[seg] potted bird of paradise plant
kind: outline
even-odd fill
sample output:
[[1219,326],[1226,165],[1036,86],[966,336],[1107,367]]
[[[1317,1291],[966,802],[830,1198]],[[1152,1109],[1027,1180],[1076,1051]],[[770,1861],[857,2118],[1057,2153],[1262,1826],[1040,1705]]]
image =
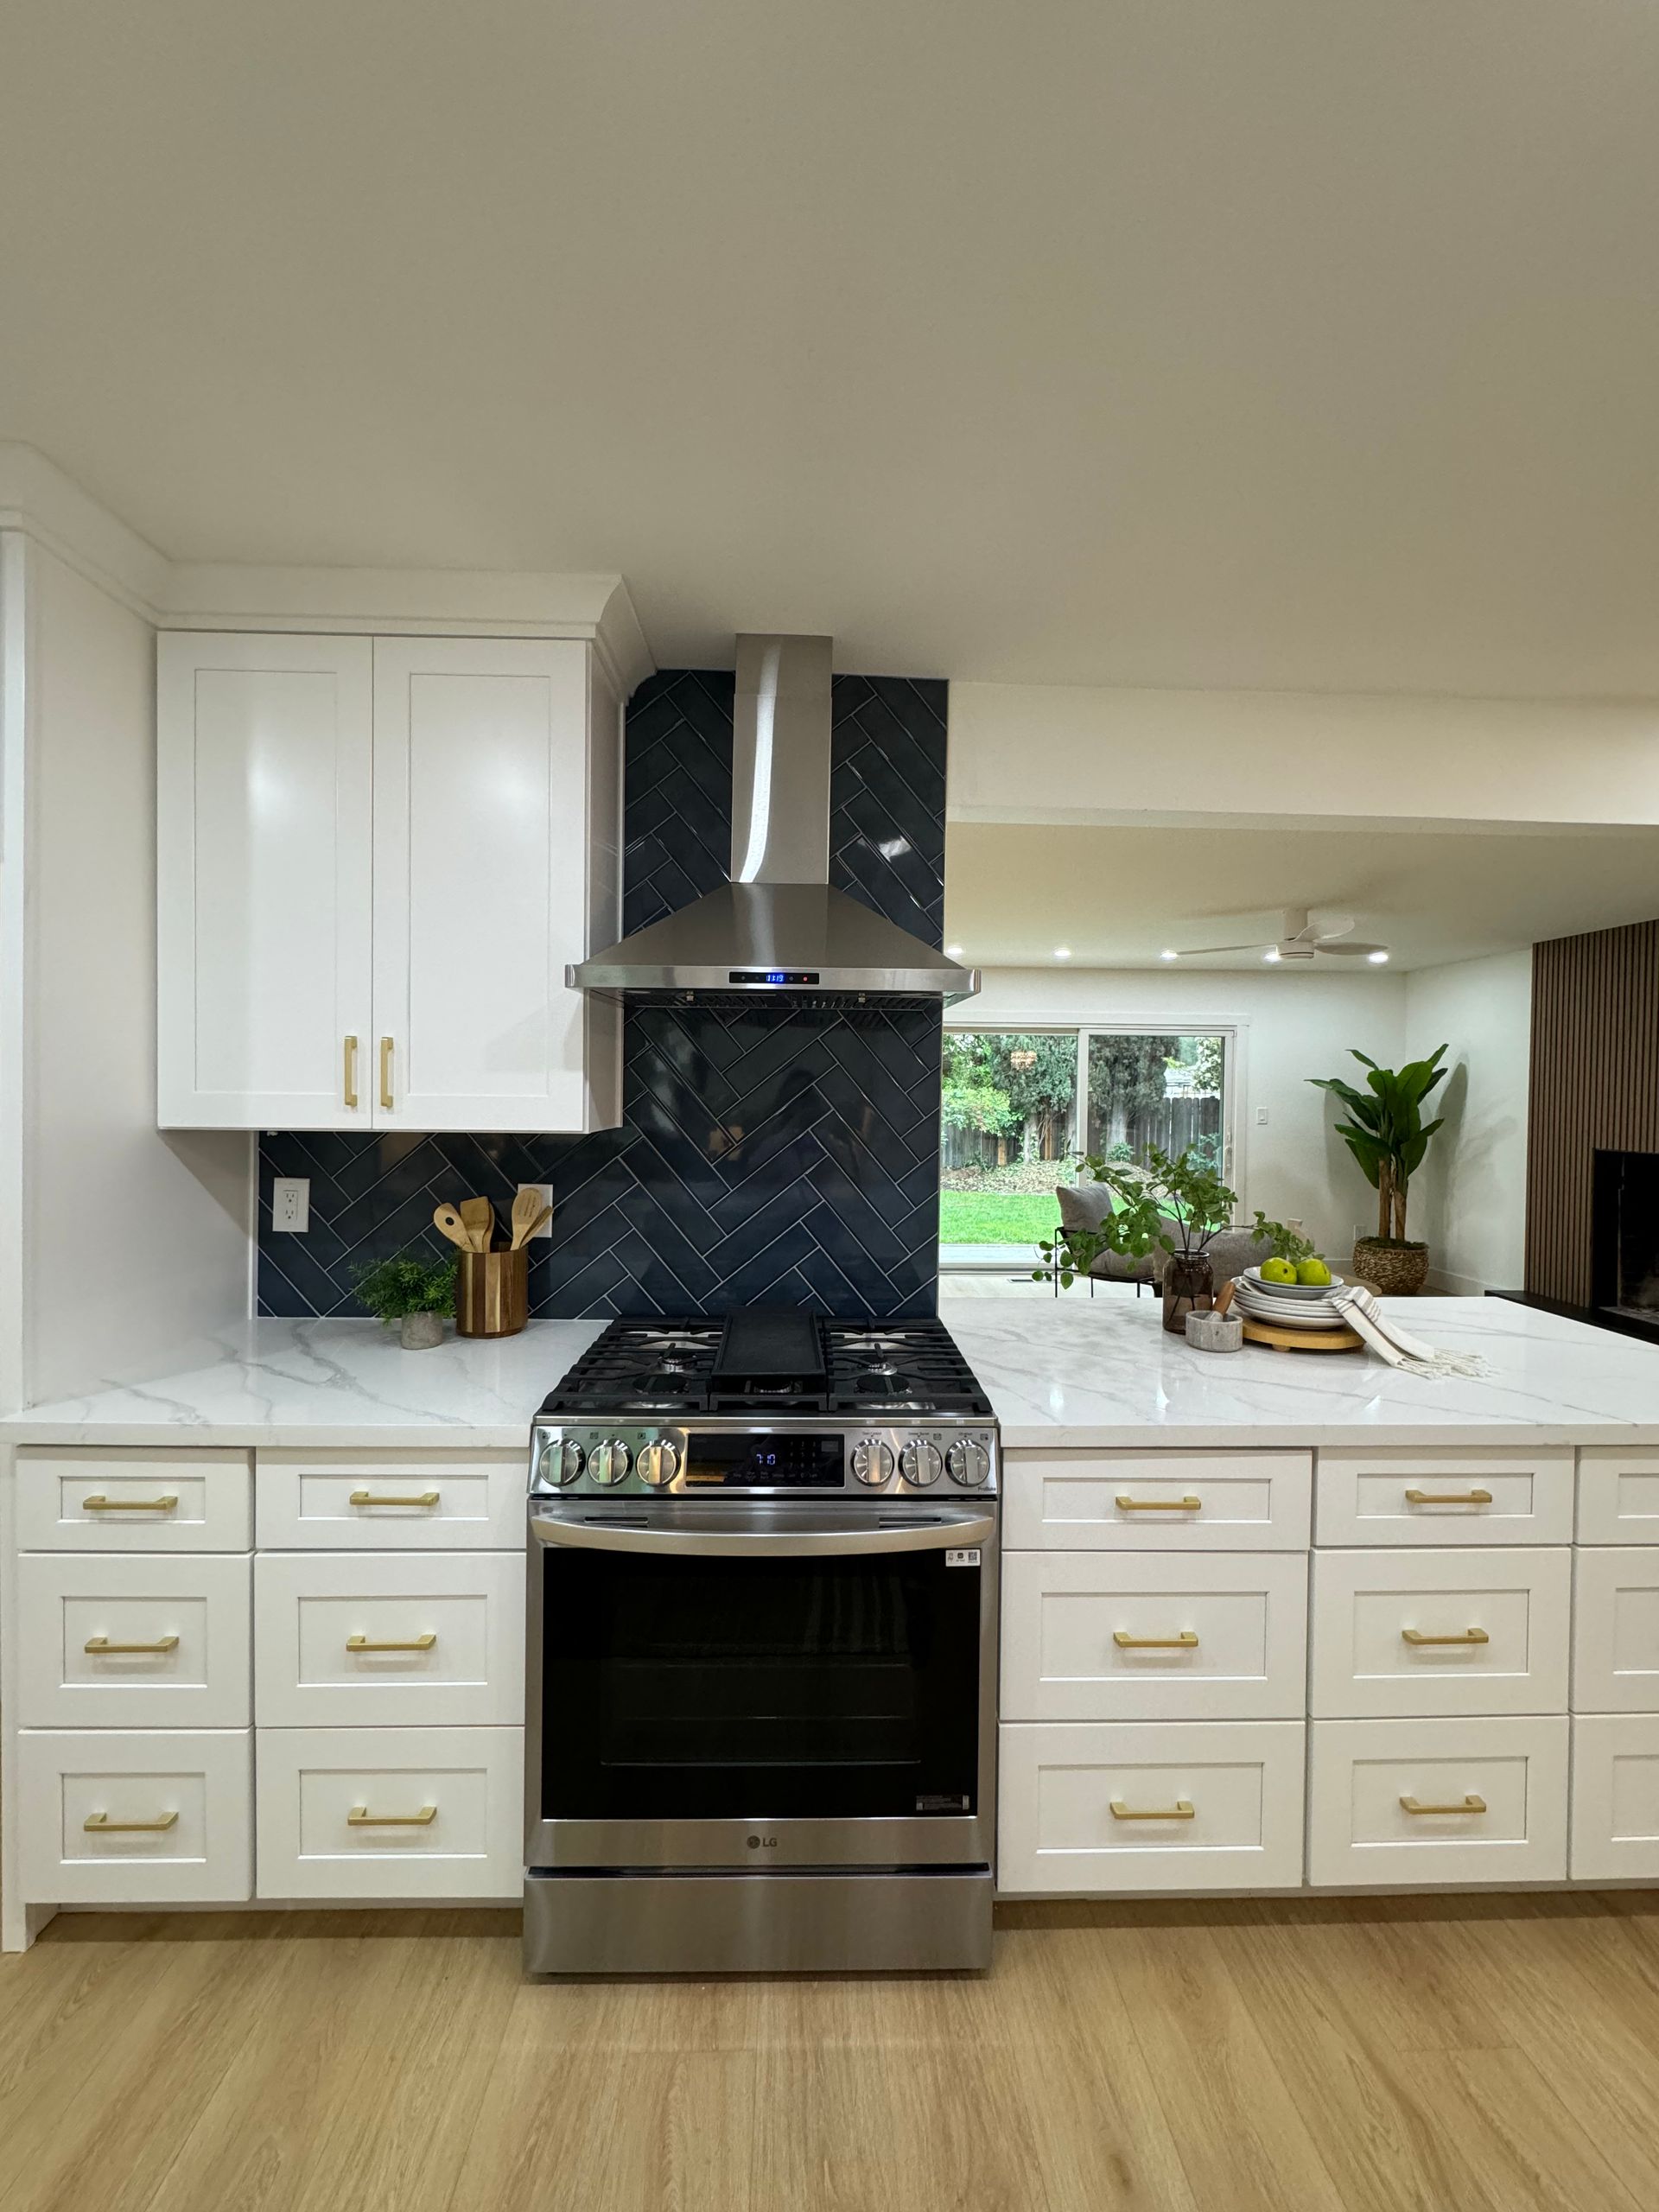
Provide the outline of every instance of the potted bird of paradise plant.
[[1339,1077],[1308,1079],[1336,1097],[1347,1112],[1336,1128],[1378,1196],[1378,1234],[1356,1239],[1352,1261],[1353,1274],[1377,1292],[1411,1295],[1422,1288],[1429,1266],[1429,1247],[1406,1236],[1408,1186],[1444,1117],[1425,1122],[1421,1113],[1427,1100],[1448,1071],[1440,1063],[1448,1046],[1443,1043],[1427,1058],[1408,1063],[1397,1071],[1386,1070],[1357,1048],[1351,1054],[1367,1071],[1363,1090]]

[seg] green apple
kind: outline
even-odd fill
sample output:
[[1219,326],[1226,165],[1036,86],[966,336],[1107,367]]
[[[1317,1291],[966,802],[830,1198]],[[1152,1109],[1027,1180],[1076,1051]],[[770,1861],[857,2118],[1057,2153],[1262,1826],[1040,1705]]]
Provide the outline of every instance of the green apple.
[[1302,1285],[1313,1287],[1328,1287],[1332,1282],[1332,1274],[1327,1263],[1322,1257],[1313,1256],[1299,1261],[1295,1268],[1296,1280]]
[[1298,1279],[1298,1268],[1288,1260],[1278,1257],[1270,1257],[1261,1264],[1260,1276],[1264,1282],[1294,1285]]

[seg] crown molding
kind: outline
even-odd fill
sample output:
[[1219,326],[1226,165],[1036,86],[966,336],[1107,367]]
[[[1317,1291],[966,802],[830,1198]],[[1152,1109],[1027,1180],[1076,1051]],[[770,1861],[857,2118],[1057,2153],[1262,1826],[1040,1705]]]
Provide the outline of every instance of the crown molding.
[[173,562],[96,501],[47,457],[24,444],[0,442],[0,526],[19,530],[158,628],[569,638],[589,642],[626,699],[656,665],[624,578],[617,574],[298,567]]

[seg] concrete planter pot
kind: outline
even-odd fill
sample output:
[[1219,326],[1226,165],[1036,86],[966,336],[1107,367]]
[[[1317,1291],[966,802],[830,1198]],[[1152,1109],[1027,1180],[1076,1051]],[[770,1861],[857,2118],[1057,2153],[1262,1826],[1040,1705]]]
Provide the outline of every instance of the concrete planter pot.
[[402,1316],[400,1325],[399,1339],[402,1349],[411,1350],[435,1348],[443,1342],[444,1328],[443,1316],[432,1313],[416,1313]]
[[1367,1237],[1356,1240],[1351,1265],[1354,1276],[1379,1295],[1414,1295],[1422,1290],[1429,1266],[1429,1248],[1426,1243]]

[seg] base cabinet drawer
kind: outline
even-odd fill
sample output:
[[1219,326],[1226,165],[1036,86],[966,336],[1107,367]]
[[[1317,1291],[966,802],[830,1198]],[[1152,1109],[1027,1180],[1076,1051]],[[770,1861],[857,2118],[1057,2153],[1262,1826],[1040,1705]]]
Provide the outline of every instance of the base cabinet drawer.
[[1577,1881],[1659,1878],[1659,1714],[1575,1716],[1573,1722],[1573,1764],[1571,1839],[1571,1875]]
[[330,1453],[271,1449],[258,1452],[257,1462],[257,1519],[261,1549],[522,1549],[524,1541],[524,1452],[455,1452],[427,1454],[349,1451]]
[[1583,1448],[1579,1454],[1577,1537],[1585,1545],[1641,1544],[1659,1546],[1659,1450],[1597,1446]]
[[523,1889],[523,1731],[518,1728],[262,1729],[257,1732],[258,1896],[266,1898],[518,1897]]
[[1309,1712],[1317,1718],[1564,1713],[1567,1707],[1572,1554],[1568,1549],[1516,1548],[1486,1551],[1326,1551],[1313,1557]]
[[1570,1447],[1512,1453],[1488,1449],[1464,1448],[1421,1452],[1320,1452],[1318,1478],[1317,1540],[1323,1546],[1568,1545],[1573,1535],[1574,1455]]
[[245,1728],[250,1720],[250,1559],[207,1554],[120,1556],[57,1553],[24,1555],[18,1560],[18,1719],[24,1727]]
[[1309,1541],[1313,1455],[1297,1451],[1224,1452],[1015,1451],[1004,1454],[1004,1550],[1305,1550]]
[[142,1449],[97,1451],[78,1448],[22,1447],[16,1457],[17,1543],[23,1551],[188,1552],[192,1551],[248,1552],[251,1541],[250,1459],[246,1451]]
[[1261,1553],[1173,1554],[1009,1553],[1004,1557],[1000,1712],[1009,1720],[1302,1719],[1306,1700],[1306,1561],[1303,1555]]
[[516,1725],[524,1713],[525,1567],[522,1549],[512,1554],[261,1554],[256,1560],[256,1719],[264,1726]]
[[251,1732],[25,1732],[17,1737],[22,1890],[28,1902],[116,1905],[195,1902],[243,1902],[252,1895]]
[[1301,1880],[1305,1727],[1300,1720],[1256,1723],[1006,1724],[1000,1730],[998,1888],[1003,1893],[1110,1894],[1139,1891],[1269,1889],[1296,1886]]
[[1565,1879],[1567,1871],[1568,1721],[1562,1717],[1314,1721],[1310,1729],[1308,1880],[1314,1886],[1475,1885]]
[[1573,1706],[1591,1713],[1659,1713],[1659,1548],[1642,1545],[1583,1548],[1575,1553]]

